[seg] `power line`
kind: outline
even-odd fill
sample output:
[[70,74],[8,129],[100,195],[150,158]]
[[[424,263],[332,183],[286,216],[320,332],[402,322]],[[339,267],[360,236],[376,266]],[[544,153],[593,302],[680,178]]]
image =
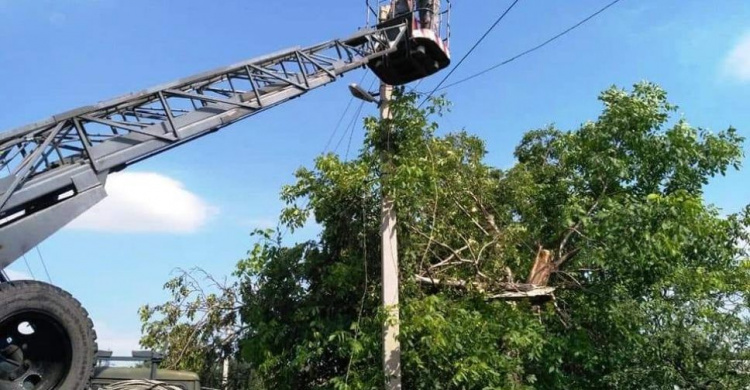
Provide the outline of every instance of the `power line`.
[[[349,133],[349,141],[346,152],[345,160],[348,159],[348,154],[350,149],[354,131],[357,122],[360,117],[362,111],[364,107],[365,101],[361,101],[358,107],[355,111],[349,123],[345,129],[346,129],[339,139],[334,149],[333,148],[334,153],[337,153],[344,140]],[[378,79],[376,76],[370,83],[366,90],[372,90],[372,89]]]
[[574,30],[605,11],[622,0],[614,0],[599,10],[583,19],[574,25],[570,27],[540,44],[529,49],[501,62],[493,66],[475,74],[445,86],[441,88],[438,86],[433,93],[438,91],[447,89],[484,75],[498,68],[540,49]]
[[[363,193],[362,200],[362,214],[361,218],[362,220],[362,252],[364,271],[364,283],[363,294],[361,298],[360,309],[358,314],[357,325],[355,332],[355,341],[359,338],[361,322],[365,306],[365,303],[367,295],[369,282],[368,274],[367,243],[367,217],[366,206],[367,194]],[[350,357],[345,378],[345,384],[348,383],[348,379],[353,361],[354,354],[352,353]]]
[[[355,127],[356,122],[359,118],[365,102],[361,101],[358,107],[355,111],[347,127],[350,130],[343,133],[333,151],[337,153],[339,148],[349,132],[349,131],[353,132],[353,128]],[[347,152],[348,154],[348,149]]]
[[45,261],[39,246],[38,244],[35,248],[43,266],[43,268],[49,282],[53,283]]
[[420,107],[428,100],[432,97],[432,96],[443,84],[463,63],[481,43],[499,24],[505,17],[515,6],[520,0],[515,0],[497,19],[493,24],[483,35],[461,59],[440,82],[428,95],[422,102],[419,106]]
[[337,123],[326,144],[322,153],[325,154],[327,151],[333,139],[337,133],[344,119],[346,114],[349,110],[353,102],[354,98],[352,97],[351,97],[345,109],[342,113]]
[[413,87],[410,87],[410,93],[419,93],[417,90],[420,85],[425,79],[426,78],[420,78]]
[[23,259],[30,276],[32,277],[32,279],[36,280],[36,278],[31,267],[30,266],[28,259],[25,254],[22,257]]
[[347,146],[344,160],[348,162],[348,156],[350,151],[351,145],[353,138],[354,131],[360,115],[363,107],[363,105],[360,105],[360,107],[357,112],[353,121],[352,122],[350,126],[349,133],[349,138]]
[[[326,144],[322,153],[327,153],[328,149],[336,135],[342,123],[354,100],[354,96],[351,96],[347,105],[345,109],[342,113],[335,127]],[[359,83],[361,85],[364,81],[369,72],[365,72],[362,76]]]

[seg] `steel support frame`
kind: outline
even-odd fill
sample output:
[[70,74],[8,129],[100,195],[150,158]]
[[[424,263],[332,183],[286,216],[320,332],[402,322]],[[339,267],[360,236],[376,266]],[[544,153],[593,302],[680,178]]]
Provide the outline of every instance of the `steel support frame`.
[[369,61],[392,53],[407,35],[406,24],[380,29],[366,29],[344,40],[333,40],[305,48],[294,48],[207,72],[89,106],[69,111],[39,122],[0,134],[0,232],[12,232],[15,237],[36,237],[15,250],[9,250],[0,236],[0,271],[23,254],[17,251],[31,249],[54,231],[40,237],[28,230],[38,225],[31,216],[46,210],[44,220],[53,221],[52,225],[62,227],[80,213],[69,212],[56,214],[53,210],[55,205],[66,202],[104,184],[108,175],[147,158],[220,129],[228,125],[300,96],[314,89],[332,82],[345,73],[365,66]]

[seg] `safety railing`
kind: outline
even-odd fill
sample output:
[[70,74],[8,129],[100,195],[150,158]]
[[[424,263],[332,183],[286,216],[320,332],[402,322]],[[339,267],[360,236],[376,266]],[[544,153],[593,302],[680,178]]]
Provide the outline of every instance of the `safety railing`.
[[[366,27],[374,27],[380,23],[381,10],[385,7],[389,7],[389,18],[406,18],[411,19],[411,24],[412,28],[419,29],[429,28],[433,29],[442,40],[446,47],[449,45],[451,36],[451,20],[452,4],[451,0],[432,0],[440,3],[439,12],[435,16],[435,11],[430,5],[430,1],[410,0],[366,0]],[[405,12],[397,13],[399,8],[406,6],[411,11]],[[431,23],[425,22],[431,19]]]

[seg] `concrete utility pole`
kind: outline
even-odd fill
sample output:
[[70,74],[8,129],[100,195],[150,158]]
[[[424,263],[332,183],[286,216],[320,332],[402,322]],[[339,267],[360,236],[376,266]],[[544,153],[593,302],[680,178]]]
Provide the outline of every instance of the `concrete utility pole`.
[[[399,331],[399,271],[398,248],[396,221],[396,215],[394,207],[394,200],[384,193],[382,203],[381,237],[382,243],[382,283],[383,303],[388,315],[384,325],[383,364],[386,378],[385,389],[390,390],[401,389],[401,357],[400,344],[398,339]],[[393,87],[381,81],[380,91],[381,103],[380,108],[381,120],[391,119],[390,101],[392,97]],[[384,175],[389,171],[390,159],[390,150],[382,150]],[[383,6],[380,10],[379,20],[383,21],[387,19],[390,12],[390,6]]]
[[226,357],[223,362],[222,383],[222,388],[226,390],[227,388],[228,390],[229,382],[229,378],[230,364],[229,357]]

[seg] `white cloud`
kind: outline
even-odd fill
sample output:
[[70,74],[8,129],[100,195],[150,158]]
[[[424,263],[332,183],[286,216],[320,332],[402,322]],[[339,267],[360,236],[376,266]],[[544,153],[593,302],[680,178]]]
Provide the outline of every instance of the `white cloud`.
[[192,233],[203,227],[218,210],[196,195],[187,190],[181,182],[160,174],[145,172],[124,172],[111,175],[108,179],[106,186],[109,196],[70,224],[70,228],[110,232],[147,232]]
[[4,271],[5,271],[8,277],[12,280],[33,280],[33,278],[29,275],[25,273],[6,268]]
[[724,67],[727,74],[733,78],[743,82],[750,82],[750,33],[746,33],[743,37],[733,49],[725,60]]

